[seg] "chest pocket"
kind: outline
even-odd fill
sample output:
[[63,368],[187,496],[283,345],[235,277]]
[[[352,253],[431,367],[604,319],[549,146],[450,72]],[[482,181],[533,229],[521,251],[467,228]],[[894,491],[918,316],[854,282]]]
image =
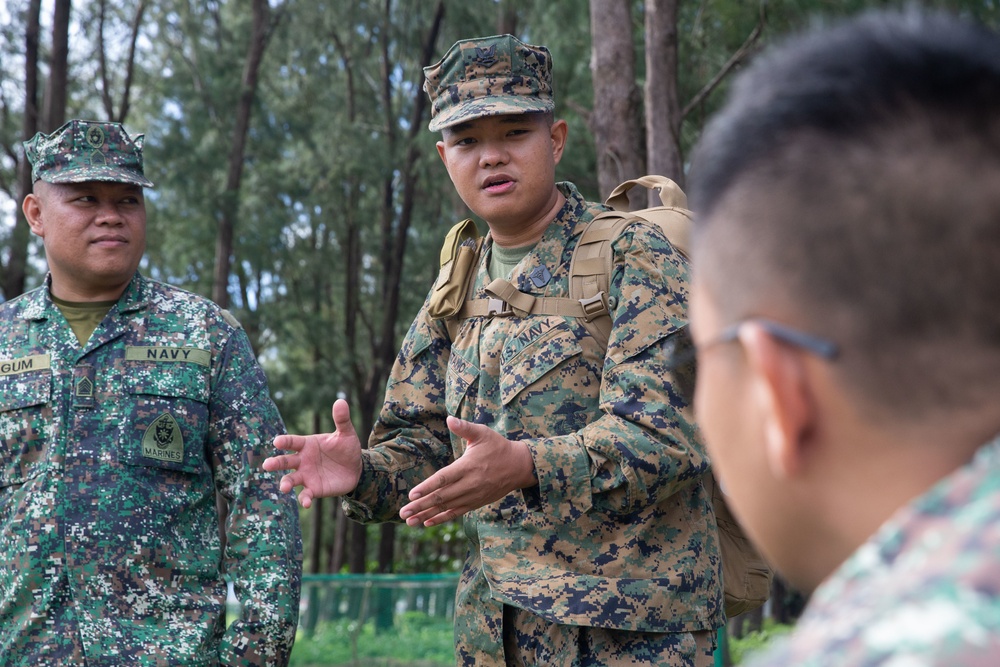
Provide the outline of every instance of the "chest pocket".
[[454,350],[450,357],[447,373],[446,408],[450,415],[461,416],[461,405],[466,399],[471,388],[475,386],[479,376],[479,369]]
[[0,376],[0,487],[20,484],[37,475],[43,468],[52,431],[52,408],[51,404],[52,376],[49,370]]
[[[551,411],[553,407],[564,403],[596,400],[599,394],[600,376],[597,370],[584,359],[579,339],[564,321],[559,321],[553,327],[550,320],[538,328],[539,324],[529,324],[510,338],[504,348],[501,360],[502,366],[500,377],[502,403],[507,407],[516,399],[527,408],[536,403],[539,408]],[[532,401],[532,396],[539,396],[538,400]]]
[[120,459],[124,464],[192,473],[207,472],[208,464],[205,452],[209,421],[210,369],[199,364],[183,362],[143,362],[127,362],[125,383],[127,394],[126,412],[123,435],[120,445]]

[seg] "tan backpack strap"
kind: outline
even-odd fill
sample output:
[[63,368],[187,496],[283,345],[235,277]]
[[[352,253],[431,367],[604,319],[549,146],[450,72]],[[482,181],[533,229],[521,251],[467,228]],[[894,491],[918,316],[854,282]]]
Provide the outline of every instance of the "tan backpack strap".
[[561,297],[538,297],[519,291],[512,282],[502,279],[495,279],[484,289],[492,298],[466,300],[458,314],[457,319],[467,319],[473,317],[503,317],[510,316],[525,317],[529,315],[557,315],[578,318],[588,321],[603,314],[607,314],[606,304],[601,295],[587,299],[576,299]]
[[667,177],[656,175],[648,175],[626,181],[617,186],[611,193],[605,203],[617,211],[629,211],[628,192],[638,184],[648,189],[656,190],[663,206],[683,208],[687,209],[687,199],[685,194],[675,182]]
[[493,280],[485,289],[490,298],[464,300],[453,319],[459,321],[475,317],[494,317],[540,315],[557,315],[577,318],[602,347],[607,346],[612,324],[610,316],[609,285],[613,262],[611,244],[626,226],[640,218],[628,213],[609,211],[598,215],[586,225],[573,252],[570,268],[569,297],[538,297],[522,292],[510,281],[502,279]]
[[622,230],[638,218],[627,213],[612,211],[599,214],[589,223],[582,233],[573,254],[570,267],[570,300],[585,305],[588,310],[587,316],[582,318],[582,324],[602,347],[607,347],[612,325],[610,310],[615,305],[609,302],[609,286],[613,263],[612,243]]

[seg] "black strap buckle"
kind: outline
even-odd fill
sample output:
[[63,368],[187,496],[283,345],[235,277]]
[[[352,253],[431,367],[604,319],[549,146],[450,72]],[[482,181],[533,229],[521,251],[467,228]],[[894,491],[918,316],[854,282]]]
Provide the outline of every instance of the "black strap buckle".
[[509,303],[506,302],[501,299],[490,297],[487,303],[487,315],[491,317],[507,317],[512,315],[513,311]]

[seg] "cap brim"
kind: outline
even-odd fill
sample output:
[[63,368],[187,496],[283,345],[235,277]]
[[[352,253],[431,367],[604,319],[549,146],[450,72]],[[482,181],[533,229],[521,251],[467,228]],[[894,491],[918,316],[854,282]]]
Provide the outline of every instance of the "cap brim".
[[551,99],[547,99],[509,96],[500,96],[482,97],[458,103],[432,118],[428,126],[431,131],[439,131],[458,124],[484,117],[503,115],[513,115],[529,113],[538,113],[553,112],[554,104]]
[[142,175],[136,172],[128,170],[104,168],[89,168],[87,169],[75,169],[65,170],[56,174],[52,178],[47,178],[43,175],[40,179],[54,184],[77,183],[95,181],[129,183],[149,188],[155,187],[153,183]]

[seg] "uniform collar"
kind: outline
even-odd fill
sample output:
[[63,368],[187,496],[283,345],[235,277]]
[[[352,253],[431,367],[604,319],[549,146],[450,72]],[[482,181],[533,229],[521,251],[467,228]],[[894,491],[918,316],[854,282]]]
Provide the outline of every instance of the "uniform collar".
[[[558,274],[562,280],[568,273],[569,260],[572,255],[573,239],[580,234],[594,217],[605,208],[599,204],[586,201],[575,186],[568,182],[561,182],[556,184],[566,201],[547,227],[541,238],[521,261],[511,280],[519,290],[528,293],[545,294],[551,279]],[[486,276],[488,264],[487,253],[483,252],[479,269]],[[537,269],[540,273],[533,281],[532,276]],[[492,244],[492,239],[488,236],[488,244]]]
[[[37,320],[46,318],[50,308],[56,307],[50,296],[51,282],[51,274],[47,274],[44,285],[25,295],[25,306],[20,314],[23,318],[29,320]],[[149,282],[137,271],[117,302],[119,312],[127,312],[142,308],[147,304],[149,297]]]

